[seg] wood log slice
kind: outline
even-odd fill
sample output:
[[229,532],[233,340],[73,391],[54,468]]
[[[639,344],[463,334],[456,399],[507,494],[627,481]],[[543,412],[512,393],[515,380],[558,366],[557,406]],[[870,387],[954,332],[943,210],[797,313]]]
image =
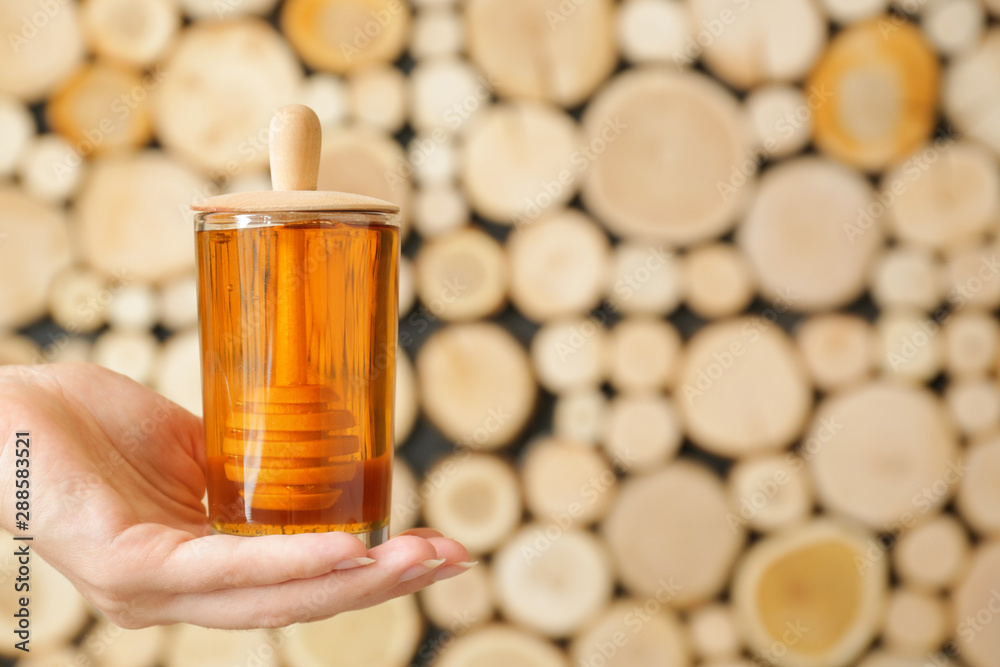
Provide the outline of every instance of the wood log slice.
[[203,407],[201,394],[202,386],[200,374],[201,366],[198,331],[193,329],[175,334],[163,345],[154,366],[151,385],[155,389],[169,399],[196,415],[201,416]]
[[604,437],[607,408],[607,399],[599,389],[583,389],[565,393],[557,398],[553,416],[553,431],[556,436],[591,447]]
[[[575,665],[602,665],[606,667],[683,667],[690,664],[690,650],[686,644],[684,635],[675,613],[663,605],[658,599],[646,600],[626,598],[615,602],[604,611],[597,620],[576,635],[570,646],[570,654]],[[654,613],[646,612],[653,607]]]
[[462,192],[452,184],[436,184],[423,186],[413,195],[412,214],[414,226],[423,238],[430,238],[447,234],[467,224],[472,219],[468,204]]
[[508,619],[552,638],[568,636],[594,620],[610,601],[614,587],[611,560],[601,542],[590,532],[563,529],[554,523],[527,524],[496,553],[493,562],[493,581],[499,608]]
[[929,658],[934,660],[935,664],[941,667],[953,667],[956,663],[945,653],[939,652],[926,656],[917,656],[877,650],[867,655],[858,663],[858,667],[923,667]]
[[606,375],[607,345],[605,330],[599,322],[584,317],[547,323],[536,333],[531,345],[531,358],[538,381],[545,389],[556,394],[576,389],[597,387],[603,382]]
[[975,552],[970,569],[952,595],[954,619],[958,622],[957,631],[958,646],[962,660],[973,667],[993,667],[1000,652],[1000,624],[989,622],[995,618],[1000,589],[1000,542],[993,540],[980,545]]
[[917,247],[898,246],[888,250],[874,264],[871,290],[873,301],[883,309],[898,308],[916,309],[931,312],[942,300],[941,288],[942,284],[940,263],[931,251]]
[[822,0],[821,4],[831,18],[840,25],[846,25],[872,18],[884,13],[890,5],[890,0]]
[[393,465],[392,490],[392,503],[390,521],[390,536],[395,536],[405,531],[416,527],[421,511],[424,499],[420,492],[418,480],[410,467],[401,456],[394,456]]
[[[730,524],[727,517],[731,509],[722,483],[707,468],[685,461],[678,461],[658,472],[632,478],[621,485],[617,501],[602,526],[602,533],[615,559],[620,579],[629,592],[644,597],[667,596],[670,606],[682,608],[691,607],[715,597],[722,590],[745,540],[745,533],[739,525]],[[669,591],[664,590],[667,585],[674,587]]]
[[473,61],[481,71],[495,79],[498,93],[505,97],[550,101],[570,108],[583,102],[612,71],[616,62],[613,14],[613,3],[609,0],[581,0],[570,7],[555,0],[471,0],[465,10],[468,50]]
[[1000,240],[995,239],[989,245],[975,243],[956,248],[946,253],[944,275],[946,295],[953,309],[958,310],[968,306],[989,310],[993,310],[1000,306],[1000,264],[996,261],[1000,250]]
[[502,543],[518,526],[522,513],[521,494],[517,477],[510,465],[493,455],[465,453],[451,456],[438,463],[426,476],[425,486],[428,482],[435,485],[431,493],[426,494],[424,512],[428,525],[462,542],[473,555],[491,551]]
[[736,4],[719,0],[695,0],[691,5],[694,22],[712,38],[707,40],[699,34],[698,46],[703,46],[703,59],[710,69],[722,79],[738,88],[749,89],[767,81],[795,81],[806,75],[823,50],[826,42],[826,25],[818,4],[804,0],[772,0],[742,4]]
[[869,322],[855,315],[833,313],[814,316],[805,321],[796,332],[796,339],[803,358],[815,384],[821,389],[827,391],[834,390],[864,382],[871,378],[876,358],[877,341],[874,329]]
[[465,28],[461,16],[452,7],[430,7],[419,12],[414,21],[410,50],[411,55],[418,60],[456,54],[462,50],[465,44]]
[[695,654],[706,660],[732,658],[740,653],[742,641],[733,611],[727,603],[711,603],[692,610],[688,614],[688,625],[691,645]]
[[399,259],[398,274],[398,317],[401,319],[413,309],[416,299],[416,283],[415,272],[413,261],[404,255],[401,255]]
[[462,158],[464,188],[474,209],[485,217],[502,224],[521,224],[532,221],[548,209],[564,205],[572,199],[578,186],[580,165],[573,160],[578,155],[579,131],[571,117],[558,109],[538,102],[515,102],[486,108],[468,124]]
[[614,233],[683,245],[718,237],[730,229],[745,206],[748,183],[752,182],[757,162],[748,156],[750,142],[744,116],[734,97],[717,83],[702,74],[672,72],[664,68],[649,68],[622,73],[596,95],[587,108],[583,121],[585,146],[584,161],[591,161],[583,181],[583,198],[589,209]]
[[648,472],[660,468],[677,455],[683,440],[683,431],[677,411],[670,399],[665,396],[649,393],[624,393],[618,395],[610,404],[605,421],[605,432],[603,438],[603,448],[618,469],[635,473]]
[[812,117],[812,106],[820,103],[818,96],[812,94],[809,98],[797,87],[787,84],[773,84],[753,89],[747,97],[745,103],[758,145],[768,158],[784,158],[799,152],[804,149],[811,140],[813,124]]
[[195,262],[189,206],[207,187],[206,182],[161,152],[147,151],[139,154],[109,158],[96,163],[77,201],[76,214],[83,256],[93,268],[109,276],[150,283],[167,281],[193,272]]
[[966,473],[957,491],[956,505],[963,519],[979,534],[992,537],[1000,536],[1000,488],[994,483],[1000,471],[1000,436],[995,435],[977,441],[968,448],[965,458]]
[[340,614],[327,619],[297,626],[295,633],[290,633],[283,649],[284,661],[289,667],[323,667],[330,664],[332,654],[346,665],[364,665],[368,667],[405,667],[411,664],[424,633],[424,626],[414,594],[390,600],[375,606]]
[[158,295],[157,311],[159,315],[159,321],[168,329],[175,331],[187,328],[197,323],[198,313],[197,286],[195,277],[191,275],[173,280],[162,285]]
[[458,153],[454,138],[449,135],[436,134],[432,131],[416,134],[409,142],[407,155],[409,162],[413,169],[413,178],[421,186],[444,185],[450,185],[454,183],[458,175]]
[[611,270],[608,281],[607,291],[611,308],[627,314],[643,313],[665,315],[672,313],[679,305],[684,295],[684,282],[679,261],[664,245],[638,242],[624,242],[615,246]]
[[23,154],[29,145],[36,132],[35,121],[28,108],[18,100],[6,94],[0,94],[0,177],[7,177],[12,175],[16,167],[21,163]]
[[877,530],[897,534],[931,517],[931,512],[947,504],[960,474],[956,432],[939,399],[926,389],[879,382],[853,388],[830,397],[820,404],[802,446],[802,455],[809,463],[820,502],[831,511],[846,515]]
[[775,455],[739,461],[730,471],[728,480],[732,505],[738,509],[738,515],[741,520],[759,532],[770,532],[801,523],[808,519],[812,513],[814,502],[814,493],[805,462],[799,456],[790,453],[783,455]]
[[969,437],[983,435],[995,430],[1000,426],[1000,388],[994,378],[980,378],[958,380],[948,386],[945,396],[946,403],[953,420],[963,434]]
[[506,246],[509,260],[511,300],[518,310],[531,319],[539,322],[588,312],[599,304],[605,287],[610,266],[610,246],[605,233],[588,217],[576,210],[567,209],[552,212],[514,232],[508,239]]
[[80,17],[85,37],[90,48],[104,58],[139,67],[147,66],[158,60],[173,41],[181,24],[181,17],[176,3],[172,0],[89,0],[80,6]]
[[72,263],[68,225],[61,211],[30,198],[12,187],[0,187],[0,208],[4,213],[0,220],[0,265],[3,277],[0,281],[0,330],[19,328],[42,316],[46,310],[46,296],[55,277]]
[[416,361],[419,393],[424,411],[430,419],[449,439],[473,448],[494,449],[510,443],[523,429],[534,410],[537,391],[527,355],[518,342],[499,326],[487,322],[452,326],[434,334],[419,350]]
[[79,20],[77,3],[58,3],[54,5],[40,5],[34,0],[8,0],[0,5],[0,34],[4,35],[5,47],[0,50],[0,94],[6,94],[27,102],[37,102],[72,74],[84,59],[84,39]]
[[634,316],[623,319],[612,328],[609,339],[609,380],[616,389],[624,391],[654,391],[673,386],[682,357],[682,339],[676,328],[666,320],[650,317]]
[[1000,346],[1000,324],[991,316],[984,312],[974,310],[955,313],[944,323],[945,353],[947,371],[951,377],[978,376],[986,373],[995,366]]
[[167,643],[167,650],[162,662],[167,667],[205,667],[244,660],[250,655],[262,654],[267,657],[256,657],[262,667],[278,667],[279,663],[278,654],[275,648],[278,640],[272,633],[262,629],[233,631],[207,628],[185,624],[178,624],[172,628],[173,631]]
[[904,655],[932,655],[949,638],[953,627],[944,600],[934,595],[901,588],[890,593],[886,607],[885,624],[882,633],[883,643],[886,649]]
[[443,137],[447,133],[464,132],[478,115],[488,108],[494,85],[493,80],[480,74],[470,63],[456,55],[444,55],[419,61],[410,74],[410,114],[413,126],[421,131],[431,132],[432,136]]
[[895,571],[907,586],[916,590],[934,591],[949,588],[963,576],[969,563],[970,547],[967,530],[953,514],[942,514],[903,534],[895,544],[892,554]]
[[89,658],[84,654],[72,648],[61,648],[38,655],[30,655],[21,659],[17,663],[18,667],[66,667],[81,664],[85,664]]
[[765,298],[797,311],[816,311],[847,304],[859,297],[864,290],[872,262],[883,240],[878,221],[866,216],[873,197],[872,188],[861,175],[833,161],[811,157],[784,162],[768,172],[761,182],[760,190],[743,224],[738,231],[737,240],[752,264]]
[[435,316],[450,321],[460,321],[481,319],[498,312],[505,306],[509,271],[502,246],[480,228],[466,227],[447,235],[429,240],[422,245],[416,259],[417,292],[424,307]]
[[884,210],[888,227],[899,240],[933,249],[946,249],[977,241],[994,226],[1000,207],[1000,169],[994,156],[981,144],[959,139],[953,143],[936,142],[921,148],[883,178],[881,187],[886,201],[892,201]]
[[772,657],[777,646],[781,653],[781,664],[791,667],[847,666],[864,651],[875,636],[882,621],[888,574],[884,558],[869,559],[867,555],[874,541],[866,534],[829,521],[816,521],[805,526],[775,535],[755,544],[741,561],[735,576],[732,592],[733,607],[752,651]]
[[91,361],[109,369],[127,376],[139,383],[146,384],[150,382],[159,350],[159,345],[155,335],[145,331],[119,331],[112,329],[100,335],[95,341],[91,351]]
[[108,307],[107,315],[109,324],[114,328],[120,331],[137,331],[144,332],[152,328],[157,320],[156,294],[149,285],[136,283],[121,286],[116,292]]
[[401,70],[385,64],[373,64],[352,72],[348,80],[348,105],[353,118],[357,121],[391,133],[400,129],[406,120],[407,99],[405,78]]
[[395,61],[405,48],[409,38],[411,15],[408,3],[397,0],[290,0],[281,7],[281,28],[304,61],[313,69],[338,73],[345,73],[373,63],[387,63]]
[[340,126],[348,116],[348,101],[347,86],[341,77],[325,73],[315,73],[306,77],[300,87],[298,98],[298,103],[308,106],[316,112],[324,132],[332,130]]
[[272,10],[279,0],[177,0],[187,15],[195,20],[220,20],[229,19],[248,14],[267,16]]
[[500,624],[494,624],[464,635],[442,650],[435,663],[435,667],[485,667],[489,665],[517,665],[521,667],[569,667],[569,663],[561,651],[555,645],[523,630]]
[[935,0],[928,3],[921,13],[921,27],[941,55],[954,56],[972,49],[980,43],[986,29],[986,10],[982,3],[971,0]]
[[440,581],[420,592],[420,600],[423,611],[431,622],[439,628],[456,636],[484,625],[494,617],[495,611],[494,595],[489,567],[481,563],[458,578],[453,578]]
[[756,290],[756,282],[752,268],[745,255],[731,244],[715,243],[692,248],[682,259],[681,268],[685,301],[689,308],[697,314],[709,320],[735,315],[743,311],[753,300]]
[[944,343],[939,329],[934,321],[922,313],[911,309],[900,309],[884,313],[877,323],[879,364],[885,377],[905,382],[918,383],[928,382],[940,373],[944,362]]
[[718,455],[739,457],[780,449],[794,441],[804,429],[812,407],[811,389],[802,362],[788,337],[778,327],[762,316],[717,322],[702,329],[689,341],[676,384],[677,403],[690,436],[698,445]]
[[403,444],[411,433],[419,413],[416,384],[416,375],[411,361],[402,348],[398,348],[396,356],[396,372],[394,412],[394,439],[397,447]]
[[[992,27],[977,46],[956,57],[950,64],[946,72],[941,93],[945,115],[963,136],[977,140],[990,147],[995,154],[1000,152],[1000,118],[994,112],[1000,102],[1000,30]],[[1000,4],[995,2],[990,11],[996,15]]]
[[936,127],[940,70],[937,57],[927,39],[917,27],[901,18],[883,16],[852,25],[836,35],[808,78],[806,88],[812,90],[827,91],[828,98],[814,109],[814,141],[819,149],[845,163],[869,171],[879,171],[911,153],[928,139]]
[[55,363],[84,363],[90,360],[91,354],[91,344],[87,339],[80,337],[66,337],[54,342],[42,351],[43,361]]
[[66,269],[54,278],[48,291],[48,311],[54,322],[67,331],[74,333],[90,333],[102,327],[106,319],[108,291],[107,280],[101,275],[86,269],[76,267]]
[[680,64],[690,62],[687,51],[694,34],[694,22],[684,3],[674,0],[626,0],[618,5],[617,16],[617,28],[619,45],[623,56],[631,62],[637,64],[663,62]]
[[78,191],[87,171],[87,166],[71,144],[57,134],[44,134],[39,136],[29,143],[22,155],[18,166],[23,190],[28,194],[39,200],[61,205]]
[[524,494],[525,505],[538,521],[582,527],[602,519],[611,507],[617,491],[618,480],[610,464],[597,450],[555,438],[543,437],[530,445],[524,456],[520,473]]
[[40,363],[46,360],[42,357],[43,352],[35,341],[25,336],[17,335],[0,337],[0,365],[19,365]]
[[157,137],[167,149],[176,153],[193,165],[217,176],[228,176],[263,170],[268,164],[268,128],[275,109],[294,101],[302,76],[301,68],[290,48],[272,27],[258,19],[246,18],[233,21],[202,23],[184,31],[162,66],[169,73],[157,87],[151,100]]

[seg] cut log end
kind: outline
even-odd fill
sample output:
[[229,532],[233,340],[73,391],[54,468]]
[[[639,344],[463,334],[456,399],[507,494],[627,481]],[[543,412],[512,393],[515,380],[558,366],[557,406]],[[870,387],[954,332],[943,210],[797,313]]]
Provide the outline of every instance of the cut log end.
[[422,246],[416,260],[417,290],[421,301],[430,312],[443,319],[457,321],[483,318],[502,309],[506,301],[508,270],[502,246],[479,228],[468,227],[429,241]]
[[452,456],[439,463],[428,475],[428,479],[442,479],[440,487],[426,497],[424,514],[429,526],[437,529],[463,543],[473,555],[491,551],[502,543],[516,528],[521,518],[522,508],[518,479],[514,471],[506,462],[492,455],[480,454]]
[[499,326],[489,323],[478,323],[452,326],[436,333],[420,348],[416,362],[420,399],[425,412],[432,422],[450,439],[471,448],[494,449],[510,443],[523,429],[534,410],[537,390],[528,357],[519,343]]
[[[795,665],[849,664],[863,652],[874,637],[881,623],[887,576],[887,568],[883,559],[865,560],[870,536],[822,520],[795,531],[783,533],[756,544],[742,559],[736,573],[732,592],[734,609],[751,649],[758,652],[768,652],[777,642],[787,649],[783,660]],[[782,641],[780,635],[790,627],[798,627],[795,641]],[[821,633],[802,631],[803,627],[829,629]],[[844,596],[844,590],[855,591],[851,596]],[[870,567],[858,567],[859,559]]]
[[814,139],[819,148],[842,161],[865,170],[878,171],[910,154],[931,135],[936,125],[940,68],[937,57],[921,31],[902,17],[882,16],[849,27],[838,34],[810,74],[807,89],[832,91],[831,98],[814,109]]
[[575,210],[563,210],[553,212],[519,229],[511,235],[507,245],[510,268],[510,289],[512,302],[526,316],[536,321],[546,321],[556,318],[585,313],[597,306],[603,294],[609,268],[610,248],[606,235],[590,218]]
[[613,578],[610,560],[602,544],[591,533],[574,530],[562,531],[532,558],[525,558],[525,549],[531,549],[540,536],[545,537],[546,523],[526,525],[499,550],[493,561],[493,578],[499,608],[507,618],[552,638],[568,636],[596,618],[610,599],[613,591]]

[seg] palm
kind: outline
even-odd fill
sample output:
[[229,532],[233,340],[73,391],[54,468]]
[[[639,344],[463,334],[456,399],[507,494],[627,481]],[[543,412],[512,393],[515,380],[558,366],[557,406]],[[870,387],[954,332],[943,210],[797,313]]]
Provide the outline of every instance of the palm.
[[[251,539],[211,534],[204,506],[205,472],[201,420],[150,390],[116,373],[86,363],[28,367],[6,367],[0,374],[0,432],[6,436],[0,443],[0,469],[13,470],[14,432],[30,431],[31,511],[29,526],[36,550],[71,579],[90,601],[120,624],[132,627],[183,621],[218,627],[270,627],[328,616],[417,590],[433,581],[429,564],[459,563],[469,558],[465,548],[434,531],[418,530],[367,551],[359,540],[345,533],[277,535]],[[14,477],[10,475],[0,479],[0,521],[10,521],[15,514],[5,506],[13,497]],[[323,602],[303,606],[302,599],[313,596],[321,586]],[[436,574],[452,576],[463,568],[453,564]]]

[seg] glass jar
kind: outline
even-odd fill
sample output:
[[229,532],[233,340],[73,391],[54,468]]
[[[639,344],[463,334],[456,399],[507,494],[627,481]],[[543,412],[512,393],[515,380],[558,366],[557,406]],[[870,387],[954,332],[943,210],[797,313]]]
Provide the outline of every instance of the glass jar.
[[202,212],[195,217],[205,438],[207,453],[209,516],[212,527],[219,532],[242,535],[338,531],[354,532],[372,547],[387,539],[390,506],[399,247],[398,216],[384,212]]

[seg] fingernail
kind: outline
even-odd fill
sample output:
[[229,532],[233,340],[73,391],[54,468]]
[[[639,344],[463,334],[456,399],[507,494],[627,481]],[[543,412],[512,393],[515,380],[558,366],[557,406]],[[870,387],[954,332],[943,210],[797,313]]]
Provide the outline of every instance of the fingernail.
[[368,565],[374,563],[375,559],[364,557],[358,557],[345,560],[334,566],[333,570],[346,570]]
[[441,566],[447,559],[432,559],[424,561],[407,569],[401,576],[399,580],[401,583],[408,581],[425,574]]
[[459,562],[440,569],[435,572],[433,579],[434,581],[438,581],[450,578],[462,574],[478,564],[478,560],[474,562]]

